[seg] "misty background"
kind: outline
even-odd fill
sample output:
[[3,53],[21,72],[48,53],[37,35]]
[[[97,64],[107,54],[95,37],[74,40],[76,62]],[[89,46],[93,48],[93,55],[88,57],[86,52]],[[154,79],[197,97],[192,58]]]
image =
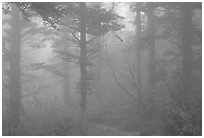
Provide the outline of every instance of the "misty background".
[[202,135],[202,3],[196,2],[189,3],[131,2],[72,2],[42,2],[7,2],[2,4],[2,129],[2,135],[47,136],[53,135],[57,136],[61,135],[67,136],[74,135],[83,136],[87,135],[94,136],[133,136],[144,135],[148,136],[157,135],[172,136],[189,135]]

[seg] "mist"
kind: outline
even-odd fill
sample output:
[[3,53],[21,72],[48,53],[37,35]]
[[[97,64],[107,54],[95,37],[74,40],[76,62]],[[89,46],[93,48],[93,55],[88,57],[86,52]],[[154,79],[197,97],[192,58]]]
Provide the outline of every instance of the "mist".
[[196,2],[189,3],[185,2],[170,3],[154,2],[71,2],[3,2],[2,7],[2,136],[9,136],[202,136],[202,3]]

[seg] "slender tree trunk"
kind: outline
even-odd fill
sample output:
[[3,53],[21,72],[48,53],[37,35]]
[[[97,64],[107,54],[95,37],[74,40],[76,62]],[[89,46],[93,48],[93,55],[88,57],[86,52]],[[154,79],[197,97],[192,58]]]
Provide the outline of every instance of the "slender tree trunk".
[[10,69],[9,76],[9,96],[10,114],[10,119],[12,123],[12,125],[15,129],[19,124],[20,120],[20,114],[21,96],[21,84],[20,79],[21,81],[20,70],[20,57],[21,45],[20,22],[19,12],[16,6],[14,5],[12,5],[12,9],[11,13],[12,17],[11,27],[12,27],[10,51],[9,56]]
[[98,54],[98,56],[96,60],[97,64],[96,62],[95,75],[96,75],[95,78],[95,90],[98,96],[98,98],[100,101],[101,102],[100,92],[101,94],[100,90],[101,92],[101,66],[102,68],[101,63],[101,50]]
[[136,22],[137,26],[136,31],[137,29],[136,34],[137,38],[135,39],[137,40],[136,43],[137,41],[136,46],[136,72],[137,92],[139,103],[141,108],[144,110],[145,106],[144,108],[144,103],[142,95],[141,80],[141,46],[140,42],[141,30],[141,4],[139,1],[136,6],[137,6],[137,11]]
[[[64,86],[63,87],[64,101],[65,106],[69,107],[67,106],[69,106],[70,94],[70,85],[69,70],[69,62],[64,60],[63,62],[63,66],[64,80],[64,85],[63,83]],[[65,46],[64,49],[66,52],[68,50],[67,46]]]
[[149,84],[148,88],[150,92],[150,102],[153,102],[154,101],[155,85],[155,36],[154,32],[155,34],[154,25],[154,7],[153,3],[148,3],[147,15],[148,19],[149,41],[148,53],[149,59],[148,68],[149,80]]
[[182,63],[182,80],[184,101],[183,102],[185,108],[189,109],[189,105],[186,104],[189,103],[191,93],[192,85],[192,36],[192,14],[191,3],[182,3],[181,6],[181,22],[182,36],[181,45]]
[[[80,75],[81,75],[80,79],[80,83],[81,101],[80,105],[81,107],[81,133],[82,135],[86,135],[86,114],[87,96],[87,78],[86,80],[87,75],[87,71],[86,69],[87,65],[87,61],[86,52],[87,54],[86,47],[86,19],[85,14],[82,14],[80,20]],[[80,5],[81,10],[84,11],[85,11],[86,7],[85,2],[81,2]]]
[[101,86],[101,52],[100,50],[97,54],[96,52],[97,57],[94,57],[93,62],[95,66],[90,66],[90,72],[93,73],[93,77],[91,83],[92,81],[93,89],[93,90],[97,97],[100,103],[101,101],[101,92],[100,94]]

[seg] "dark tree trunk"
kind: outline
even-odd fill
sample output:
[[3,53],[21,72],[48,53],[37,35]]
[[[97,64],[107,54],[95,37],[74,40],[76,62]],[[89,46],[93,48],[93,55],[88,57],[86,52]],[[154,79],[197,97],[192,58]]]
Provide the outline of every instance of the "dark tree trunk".
[[155,34],[154,25],[154,7],[153,3],[148,3],[147,6],[148,8],[147,9],[148,25],[148,31],[149,35],[148,39],[149,37],[148,43],[149,41],[148,54],[149,58],[148,63],[148,68],[149,80],[149,84],[148,88],[150,92],[150,102],[153,102],[154,100],[155,84],[155,36],[154,32]]
[[[80,76],[80,83],[81,101],[80,105],[81,107],[81,133],[82,135],[86,135],[86,114],[87,96],[87,71],[86,69],[87,65],[86,52],[87,54],[86,47],[86,15],[84,14],[82,14],[80,20]],[[86,7],[85,2],[81,2],[83,3],[80,3],[80,7],[82,11],[85,11]]]
[[189,105],[186,104],[189,103],[191,93],[192,85],[192,36],[192,14],[191,3],[182,3],[181,6],[181,22],[182,36],[181,45],[182,63],[182,79],[184,102],[183,100],[184,107],[189,108]]
[[20,79],[21,81],[20,70],[20,62],[21,44],[20,25],[20,19],[18,10],[16,6],[12,5],[12,12],[11,10],[12,18],[11,25],[12,29],[11,38],[11,42],[9,56],[10,69],[9,76],[9,94],[10,112],[10,118],[12,125],[12,126],[16,127],[19,125],[20,119],[20,114],[21,96],[21,84]]

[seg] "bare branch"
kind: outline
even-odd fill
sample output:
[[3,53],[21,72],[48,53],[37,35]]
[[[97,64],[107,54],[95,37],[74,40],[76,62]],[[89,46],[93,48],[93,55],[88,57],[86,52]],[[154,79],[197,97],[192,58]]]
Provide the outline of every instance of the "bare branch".
[[53,50],[53,52],[57,53],[63,56],[65,56],[69,58],[79,59],[80,57],[77,55],[70,52],[63,51],[59,50]]
[[119,36],[113,31],[111,31],[116,37],[117,38],[122,42],[123,42],[123,39]]
[[90,43],[98,37],[99,36],[96,36],[91,39],[86,42],[89,43]]
[[87,57],[89,57],[94,54],[100,51],[102,49],[100,48],[95,48],[97,49],[92,49],[88,51],[87,52]]
[[121,84],[117,78],[116,74],[112,66],[110,60],[108,52],[107,55],[108,59],[107,57],[108,61],[108,64],[113,76],[113,78],[116,83],[124,92],[135,100],[138,100],[137,97],[130,92]]
[[116,3],[112,2],[112,5],[111,10],[110,8],[108,12],[111,12],[114,8],[115,4]]
[[72,36],[78,41],[80,41],[75,34],[76,31],[72,33]]
[[176,55],[176,56],[169,60],[166,64],[161,67],[162,69],[166,67],[168,64],[176,59],[182,55]]
[[133,88],[137,90],[138,89],[137,84],[137,80],[135,75],[131,68],[131,66],[128,59],[126,55],[124,55],[125,58],[128,65],[128,71],[132,79],[129,79],[130,83],[131,84]]
[[63,37],[66,39],[70,41],[75,43],[79,43],[79,41],[73,39],[68,37]]
[[2,46],[2,53],[6,55],[9,55],[10,51],[8,49],[7,50],[5,46]]
[[136,100],[138,99],[131,93],[118,81],[115,73],[112,67],[110,67],[110,68],[112,72],[113,77],[118,86],[127,94],[131,97],[135,99]]
[[63,58],[62,59],[75,64],[75,65],[79,65],[79,62],[71,60],[70,58],[62,57],[59,58]]

